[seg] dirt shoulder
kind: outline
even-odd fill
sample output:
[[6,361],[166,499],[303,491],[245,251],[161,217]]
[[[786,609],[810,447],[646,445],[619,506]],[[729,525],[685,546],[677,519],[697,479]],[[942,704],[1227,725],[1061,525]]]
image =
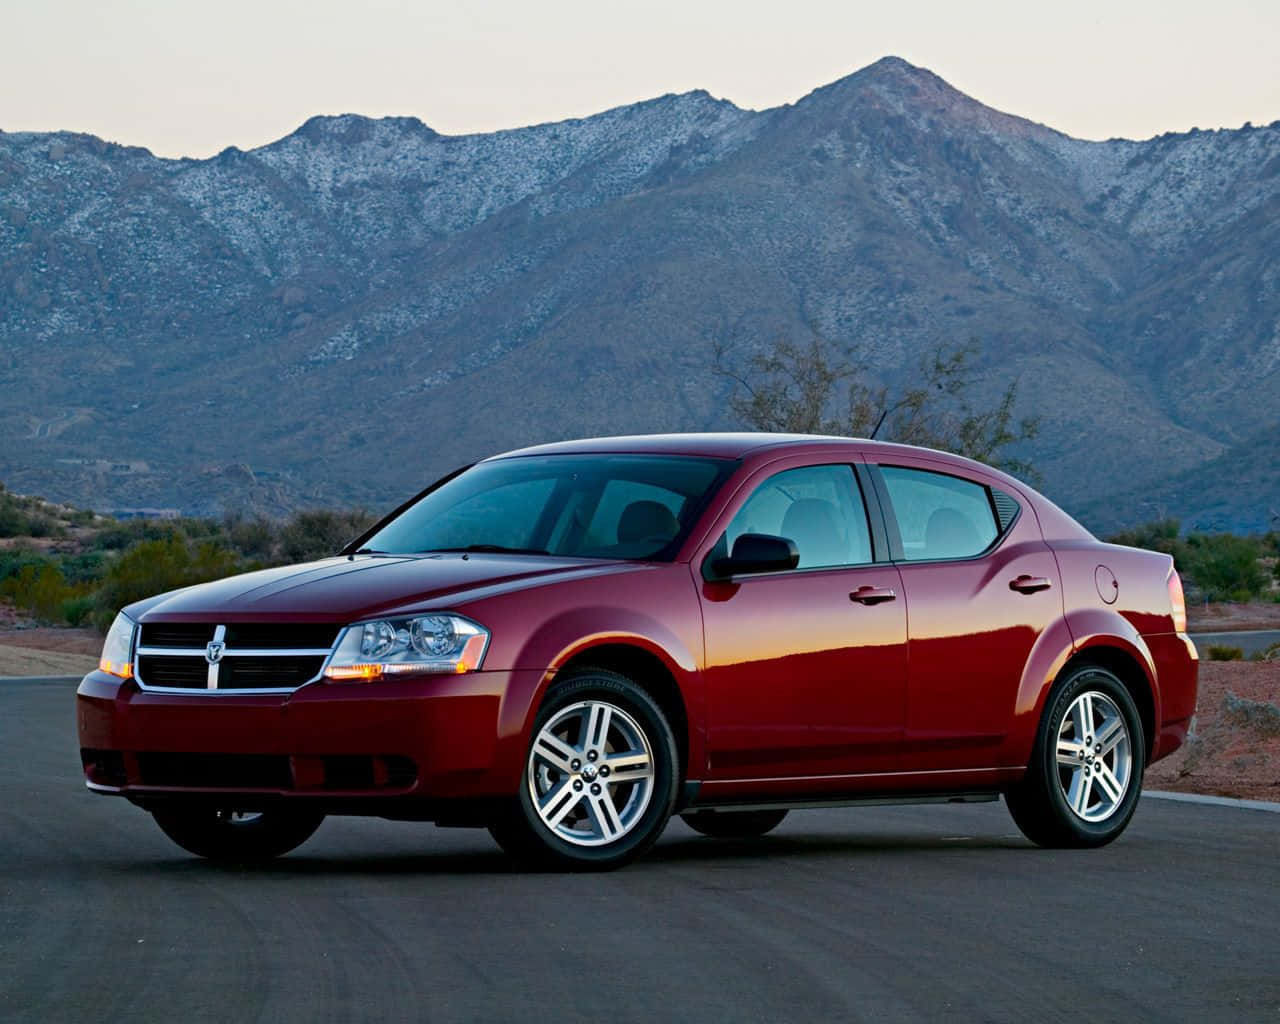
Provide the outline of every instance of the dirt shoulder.
[[1189,633],[1207,633],[1280,629],[1280,603],[1270,602],[1251,602],[1238,604],[1225,603],[1202,605],[1192,605],[1188,606]]
[[1179,751],[1148,768],[1145,785],[1152,789],[1260,800],[1280,801],[1280,662],[1200,662],[1200,689],[1193,734]]
[[36,676],[77,676],[85,674],[97,664],[97,657],[85,654],[42,650],[29,647],[15,646],[0,643],[0,685],[5,677]]

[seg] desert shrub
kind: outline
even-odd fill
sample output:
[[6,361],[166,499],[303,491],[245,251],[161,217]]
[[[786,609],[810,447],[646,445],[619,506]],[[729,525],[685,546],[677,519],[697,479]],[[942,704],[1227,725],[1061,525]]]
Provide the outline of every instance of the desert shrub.
[[1242,660],[1244,656],[1243,648],[1226,645],[1209,645],[1207,652],[1209,661],[1229,661]]
[[41,565],[29,564],[0,584],[0,593],[12,599],[16,605],[31,612],[40,619],[49,622],[63,622],[63,610],[65,603],[81,595],[78,588],[69,585],[58,567],[50,563]]
[[1180,544],[1180,523],[1178,519],[1168,518],[1140,524],[1105,539],[1111,543],[1159,551],[1177,555]]
[[1236,536],[1229,534],[1192,534],[1187,540],[1179,567],[1194,581],[1199,591],[1209,600],[1246,601],[1262,593],[1268,586],[1265,572],[1259,560],[1262,554],[1260,542],[1254,538]]
[[16,575],[29,566],[41,567],[53,564],[52,559],[28,546],[0,549],[0,583]]
[[175,532],[168,536],[136,543],[111,564],[96,593],[93,623],[104,631],[119,610],[130,603],[153,595],[229,575],[245,567],[237,553],[213,542],[193,543]]
[[297,513],[281,530],[280,539],[281,554],[287,562],[299,562],[334,555],[343,547],[370,527],[376,520],[373,515],[363,510],[329,510],[317,509]]
[[174,536],[178,532],[172,521],[141,519],[114,520],[95,535],[92,541],[93,549],[109,551],[122,551],[141,541],[152,541]]
[[102,551],[90,551],[62,556],[57,563],[69,583],[95,583],[105,574],[108,558]]
[[270,520],[261,516],[250,518],[240,514],[230,514],[223,518],[222,531],[229,546],[240,552],[245,556],[264,563],[274,560],[279,546],[278,527]]
[[69,626],[78,627],[89,623],[96,604],[96,600],[94,594],[85,594],[70,598],[64,601],[61,608],[61,617]]

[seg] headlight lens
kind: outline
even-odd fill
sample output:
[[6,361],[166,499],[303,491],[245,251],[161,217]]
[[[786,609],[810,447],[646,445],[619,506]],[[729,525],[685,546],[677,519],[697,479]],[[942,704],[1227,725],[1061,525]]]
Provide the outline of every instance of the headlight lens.
[[134,635],[136,624],[121,612],[115,618],[106,636],[98,667],[100,671],[124,679],[130,679],[134,673],[131,661]]
[[412,618],[379,620],[351,626],[346,629],[324,674],[330,680],[374,680],[385,676],[421,673],[463,673],[479,669],[491,635],[484,628],[464,617],[448,614],[432,614]]

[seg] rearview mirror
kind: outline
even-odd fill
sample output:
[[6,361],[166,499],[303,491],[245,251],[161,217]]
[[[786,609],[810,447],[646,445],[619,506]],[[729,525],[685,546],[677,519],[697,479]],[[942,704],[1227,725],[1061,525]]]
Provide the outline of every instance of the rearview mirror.
[[726,579],[735,575],[787,571],[797,567],[799,559],[798,549],[794,541],[784,537],[762,534],[746,533],[739,536],[734,543],[731,556],[715,559],[711,566],[712,571],[717,579]]

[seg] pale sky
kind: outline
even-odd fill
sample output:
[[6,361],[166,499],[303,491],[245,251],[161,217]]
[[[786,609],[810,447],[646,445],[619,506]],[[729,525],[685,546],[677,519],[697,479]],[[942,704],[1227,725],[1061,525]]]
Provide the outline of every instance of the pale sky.
[[784,104],[891,53],[928,68],[983,102],[1083,138],[1144,138],[1167,131],[1269,123],[1280,118],[1280,0],[1021,0],[877,0],[652,0],[646,3],[567,0],[215,0],[0,0],[0,131],[80,130],[170,156],[209,156],[232,144],[245,150],[286,135],[313,114],[414,115],[444,134],[479,132],[581,116],[663,94],[702,88],[749,109]]

